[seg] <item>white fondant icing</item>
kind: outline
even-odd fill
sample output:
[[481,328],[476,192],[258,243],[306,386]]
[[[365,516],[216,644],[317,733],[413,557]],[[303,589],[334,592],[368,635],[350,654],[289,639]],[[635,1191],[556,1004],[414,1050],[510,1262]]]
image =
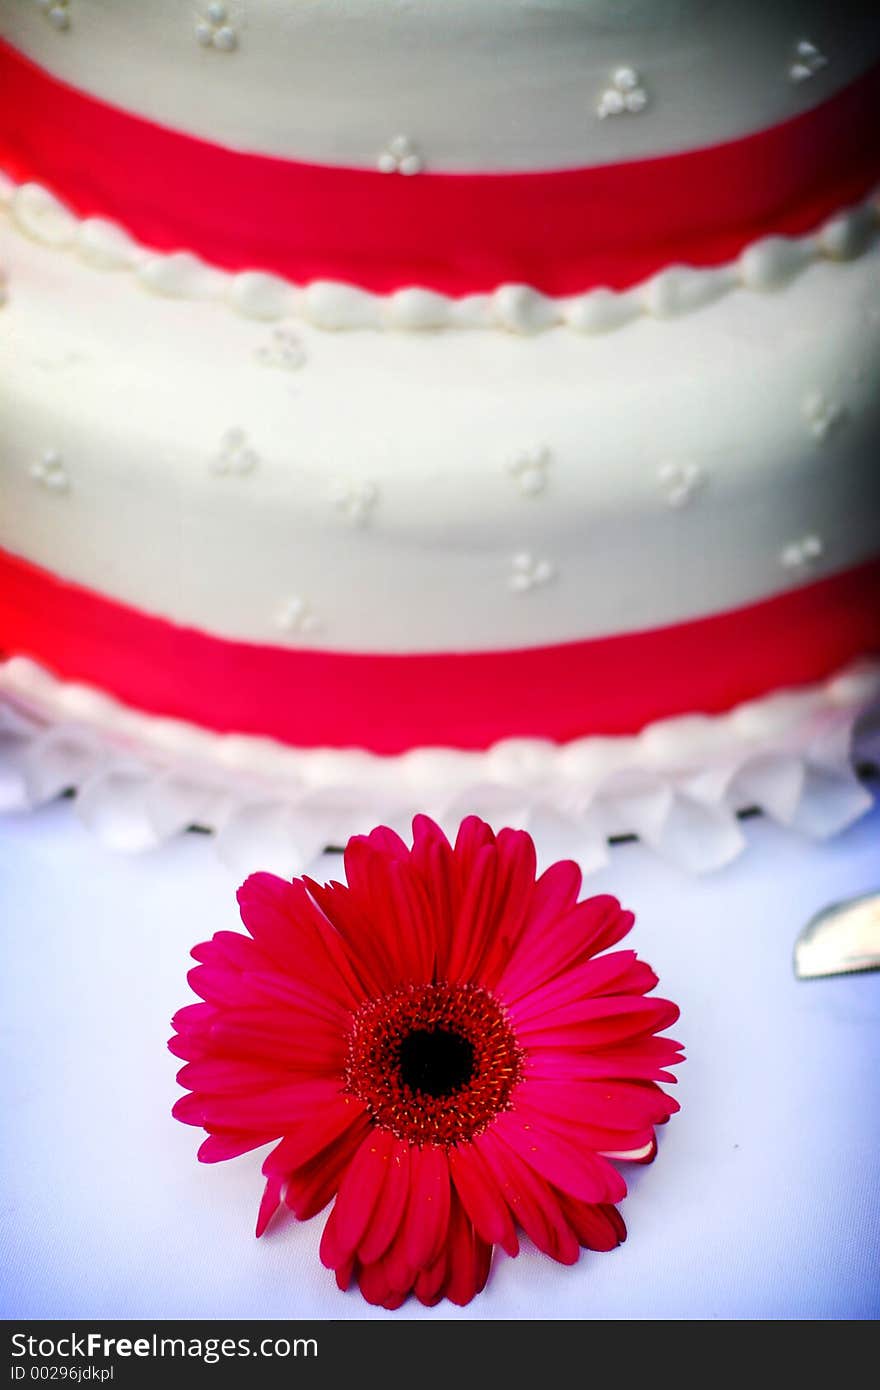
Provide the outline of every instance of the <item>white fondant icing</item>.
[[158,255],[136,245],[121,228],[101,219],[76,220],[53,195],[35,183],[17,187],[0,175],[0,206],[9,207],[15,227],[41,244],[69,250],[95,269],[130,269],[141,287],[171,298],[223,301],[244,317],[270,321],[297,317],[315,327],[331,331],[380,329],[427,332],[440,329],[503,329],[524,337],[561,327],[589,336],[609,333],[641,318],[670,319],[693,313],[739,289],[765,293],[778,291],[817,262],[854,260],[876,244],[880,230],[880,195],[834,215],[815,233],[796,238],[770,236],[753,243],[730,265],[706,268],[671,265],[627,292],[598,288],[577,296],[551,298],[526,285],[506,284],[489,294],[454,298],[415,286],[380,295],[337,282],[315,281],[299,289],[277,276],[250,270],[234,273],[217,270],[187,251]]
[[655,723],[633,738],[585,738],[560,746],[540,740],[508,739],[479,754],[435,747],[386,758],[358,750],[296,749],[258,738],[215,734],[181,722],[141,714],[86,686],[61,683],[32,661],[18,656],[0,665],[0,809],[14,811],[42,804],[74,788],[76,810],[87,827],[114,849],[147,850],[193,824],[215,831],[219,853],[245,872],[253,868],[254,840],[281,839],[288,874],[307,870],[312,856],[382,821],[405,831],[414,813],[428,813],[453,833],[461,816],[479,809],[495,822],[536,830],[549,817],[570,836],[579,861],[599,867],[606,859],[608,837],[636,833],[656,852],[690,872],[710,872],[735,858],[747,844],[736,813],[757,808],[788,829],[819,838],[836,833],[868,810],[873,798],[853,772],[853,732],[880,700],[880,664],[861,663],[820,685],[772,694],[717,717],[684,716]]
[[820,237],[791,238],[780,236],[768,236],[746,248],[740,255],[737,265],[738,277],[745,288],[757,291],[773,291],[783,287],[822,254],[828,254]]
[[[294,329],[309,362],[292,380],[258,360],[274,329],[226,310],[222,300],[146,295],[131,272],[99,272],[0,219],[0,255],[14,290],[0,320],[0,546],[73,581],[149,613],[237,640],[277,643],[276,613],[291,592],[309,597],[324,626],[294,638],[303,647],[392,652],[510,649],[637,631],[737,608],[807,581],[813,574],[780,564],[781,551],[803,536],[820,535],[825,549],[817,574],[833,574],[871,558],[880,548],[880,482],[875,465],[880,423],[880,323],[869,312],[879,304],[880,244],[847,261],[818,257],[776,294],[732,292],[702,312],[666,322],[643,314],[616,338],[551,331],[527,338],[501,333],[323,333],[301,318]],[[75,468],[74,484],[59,507],[28,474],[49,443]],[[555,567],[554,584],[511,592],[512,556],[521,551]],[[812,435],[804,404],[815,391],[847,412],[824,446]],[[694,467],[712,482],[665,521],[662,508],[695,481]],[[362,513],[364,484],[382,494],[363,531],[344,529]],[[511,473],[509,461],[545,450],[553,462]],[[355,499],[339,505],[333,494],[338,480]],[[545,490],[522,495],[536,480],[544,473]]]
[[38,184],[28,183],[17,189],[12,202],[14,215],[18,226],[23,232],[44,244],[61,248],[68,248],[74,245],[81,227],[75,216],[67,210],[61,202]]
[[[233,275],[227,275],[224,280],[208,282],[216,287],[218,296],[226,296],[234,309],[245,317],[271,321],[296,313],[297,303],[296,291],[279,277],[261,272],[246,271]],[[207,297],[214,297],[209,289]],[[185,288],[181,293],[186,298]]]
[[[219,298],[225,293],[230,277],[223,272],[212,268],[189,252],[176,252],[165,255],[150,256],[137,266],[136,275],[139,283],[145,288],[157,294],[171,298],[200,299],[208,300]],[[258,312],[254,317],[265,316]]]
[[112,271],[132,269],[148,261],[148,254],[142,251],[127,233],[118,224],[96,217],[83,220],[79,225],[76,236],[76,250],[82,260],[97,269]]
[[[218,6],[200,0],[75,0],[76,19],[62,41],[36,5],[0,4],[0,30],[13,45],[72,85],[164,125],[232,148],[316,163],[371,169],[395,132],[407,132],[427,154],[431,170],[512,170],[583,167],[710,145],[767,128],[821,102],[865,71],[880,55],[880,9],[861,0],[625,0],[560,0],[539,4],[497,0],[261,0]],[[65,17],[74,7],[58,0],[49,11]],[[651,97],[645,119],[628,118]]]

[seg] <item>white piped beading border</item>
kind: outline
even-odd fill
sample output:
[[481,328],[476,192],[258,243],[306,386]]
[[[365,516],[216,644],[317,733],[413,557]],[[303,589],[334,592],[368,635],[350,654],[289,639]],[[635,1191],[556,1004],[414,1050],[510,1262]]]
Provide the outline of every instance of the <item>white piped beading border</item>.
[[859,206],[838,212],[812,234],[797,237],[767,236],[751,244],[733,262],[709,269],[673,264],[625,292],[600,287],[579,295],[555,298],[522,284],[504,284],[491,293],[452,297],[415,286],[380,295],[339,282],[315,281],[301,288],[275,275],[254,270],[233,273],[214,268],[186,250],[162,255],[142,247],[118,225],[100,218],[79,219],[47,190],[35,183],[17,185],[0,172],[0,202],[18,231],[46,245],[70,252],[96,270],[129,272],[143,289],[172,298],[223,302],[245,317],[265,321],[298,318],[319,329],[414,331],[465,329],[504,330],[525,336],[560,327],[585,335],[605,334],[639,318],[670,319],[695,311],[738,289],[764,293],[778,290],[817,261],[851,261],[876,241],[880,224],[880,205],[876,194]]
[[464,815],[477,812],[494,824],[523,826],[538,836],[546,832],[587,870],[605,863],[609,839],[630,833],[685,870],[700,874],[736,859],[747,843],[738,813],[755,807],[785,827],[819,839],[837,833],[871,808],[873,798],[854,770],[854,734],[880,733],[880,662],[861,662],[822,684],[767,695],[719,716],[689,715],[654,723],[636,737],[588,737],[563,745],[535,739],[507,739],[480,753],[428,747],[389,757],[351,749],[296,749],[257,737],[216,734],[179,721],[144,715],[83,684],[61,682],[31,660],[16,656],[0,664],[0,810],[32,809],[72,789],[79,818],[111,848],[148,850],[194,824],[214,832],[221,856],[242,874],[259,866],[293,874],[310,867],[325,848],[384,822],[405,831],[416,812],[426,812],[452,832]]

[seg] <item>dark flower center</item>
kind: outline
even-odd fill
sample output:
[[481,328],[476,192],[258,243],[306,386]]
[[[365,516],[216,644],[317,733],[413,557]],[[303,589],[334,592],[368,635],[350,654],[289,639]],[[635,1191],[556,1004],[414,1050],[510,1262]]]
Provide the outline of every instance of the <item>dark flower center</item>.
[[451,1145],[471,1138],[487,1127],[495,1115],[509,1106],[511,1092],[522,1075],[523,1054],[500,1003],[487,991],[477,985],[427,984],[405,986],[383,997],[366,1001],[353,1016],[345,1072],[347,1090],[363,1102],[376,1124],[413,1143]]
[[420,1092],[436,1098],[451,1095],[469,1082],[473,1075],[475,1054],[473,1045],[465,1036],[439,1027],[435,1030],[417,1029],[404,1037],[400,1045],[398,1065],[401,1081],[415,1093]]

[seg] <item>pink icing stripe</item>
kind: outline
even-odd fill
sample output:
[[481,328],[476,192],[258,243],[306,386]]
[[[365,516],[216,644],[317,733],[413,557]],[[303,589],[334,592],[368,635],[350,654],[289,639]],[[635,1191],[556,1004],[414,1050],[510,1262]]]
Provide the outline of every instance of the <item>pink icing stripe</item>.
[[880,559],[751,606],[666,628],[587,641],[515,651],[384,655],[296,650],[227,640],[147,615],[62,580],[0,550],[0,652],[31,656],[63,678],[97,686],[143,712],[176,717],[214,730],[268,736],[299,747],[360,747],[389,754],[428,744],[480,750],[507,736],[543,737],[562,742],[588,734],[632,734],[653,720],[693,711],[717,713],[776,688],[819,681],[864,652],[880,652]]
[[381,293],[415,284],[453,295],[490,291],[503,283],[524,283],[551,295],[575,294],[600,285],[625,289],[674,262],[703,266],[725,263],[763,234],[807,234],[837,209],[864,198],[880,177],[880,68],[876,68],[816,108],[758,134],[681,154],[580,169],[529,174],[423,174],[407,177],[301,163],[234,151],[157,125],[66,86],[0,41],[0,164],[15,180],[42,182],[81,216],[99,215],[119,222],[142,243],[161,252],[186,249],[223,268],[269,270],[301,285],[316,279],[341,280]]

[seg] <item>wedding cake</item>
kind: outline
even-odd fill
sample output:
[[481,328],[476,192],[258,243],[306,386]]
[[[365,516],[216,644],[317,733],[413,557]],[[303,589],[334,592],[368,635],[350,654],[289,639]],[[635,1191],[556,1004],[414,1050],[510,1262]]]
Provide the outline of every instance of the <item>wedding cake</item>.
[[229,0],[5,0],[0,10],[0,273],[0,694],[20,799],[35,802],[76,786],[82,814],[116,841],[145,845],[193,822],[217,829],[230,850],[267,825],[300,855],[420,809],[448,821],[474,810],[513,824],[549,817],[583,860],[613,834],[633,832],[696,869],[727,861],[743,843],[737,813],[752,806],[816,834],[839,828],[868,804],[851,767],[851,730],[877,698],[880,608],[880,9],[834,0]]

